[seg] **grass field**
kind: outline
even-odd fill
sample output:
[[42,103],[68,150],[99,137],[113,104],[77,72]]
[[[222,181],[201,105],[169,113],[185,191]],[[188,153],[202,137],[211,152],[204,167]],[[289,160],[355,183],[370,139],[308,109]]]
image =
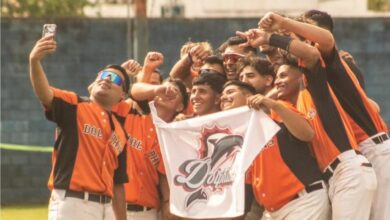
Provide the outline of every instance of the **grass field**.
[[[46,220],[48,211],[47,204],[42,204],[40,205],[2,205],[0,208],[0,220]],[[12,150],[23,151],[46,152],[51,152],[53,147],[37,146],[30,146],[10,144],[0,143],[0,149]]]
[[6,206],[1,206],[1,210],[0,219],[3,220],[46,220],[47,218],[47,213],[48,211],[47,204],[44,204],[40,205],[28,205]]

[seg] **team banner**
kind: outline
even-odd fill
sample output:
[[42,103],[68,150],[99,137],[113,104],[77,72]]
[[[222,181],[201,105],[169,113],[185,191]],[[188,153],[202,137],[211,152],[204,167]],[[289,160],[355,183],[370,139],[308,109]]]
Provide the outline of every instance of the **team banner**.
[[207,218],[234,217],[242,215],[244,211],[244,200],[245,172],[266,143],[278,132],[279,128],[264,112],[251,110],[247,106],[177,122],[167,123],[158,117],[152,101],[150,106],[160,145],[170,189],[170,209],[173,214],[183,217],[202,219]]

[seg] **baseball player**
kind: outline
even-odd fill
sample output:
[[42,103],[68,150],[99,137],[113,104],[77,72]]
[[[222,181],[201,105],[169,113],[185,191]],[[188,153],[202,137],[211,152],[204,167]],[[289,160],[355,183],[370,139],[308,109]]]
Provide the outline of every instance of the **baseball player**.
[[110,65],[99,72],[95,82],[91,85],[90,98],[83,98],[72,92],[54,88],[50,86],[40,61],[47,55],[56,52],[56,43],[52,35],[39,39],[30,54],[30,77],[34,91],[44,107],[47,119],[56,123],[59,131],[54,147],[52,159],[53,164],[48,184],[51,191],[51,196],[49,204],[49,220],[64,219],[89,219],[93,220],[100,219],[126,219],[123,183],[127,182],[128,178],[126,174],[126,135],[117,119],[112,115],[111,110],[124,96],[128,88],[129,80],[125,70],[118,65]]
[[[248,38],[254,37],[249,41],[260,43],[268,43],[291,53],[299,58],[298,63],[290,62],[283,65],[278,70],[276,82],[280,98],[284,98],[297,105],[297,109],[305,113],[310,120],[313,127],[316,131],[316,135],[312,143],[315,156],[325,178],[329,183],[329,196],[332,203],[332,219],[367,219],[370,212],[370,207],[376,187],[376,178],[370,163],[356,150],[357,145],[352,134],[352,130],[347,120],[346,115],[332,91],[327,85],[326,76],[320,53],[318,49],[298,39],[274,34],[270,35],[260,30],[255,30],[247,34]],[[273,31],[277,28],[282,28],[288,31],[295,31],[299,25],[310,25],[282,17],[273,13],[269,13],[259,21],[259,26],[267,30]],[[307,80],[307,87],[300,92],[303,72]],[[331,43],[333,38],[325,32],[321,35]]]
[[330,213],[330,209],[325,182],[321,179],[321,173],[318,168],[315,160],[311,155],[310,148],[308,143],[314,135],[314,132],[310,125],[303,115],[294,109],[291,104],[281,101],[277,101],[267,98],[260,94],[255,95],[255,89],[248,84],[238,81],[230,81],[225,84],[221,101],[221,108],[225,110],[241,106],[246,104],[248,99],[249,106],[256,109],[265,108],[272,111],[270,115],[277,123],[282,128],[277,134],[262,151],[255,160],[251,169],[251,174],[248,179],[251,182],[256,200],[266,208],[261,219],[329,219]]
[[[390,143],[387,126],[380,115],[377,107],[368,97],[363,88],[361,81],[359,82],[359,74],[355,71],[359,69],[352,63],[342,59],[334,44],[326,48],[324,52],[325,60],[328,68],[326,72],[329,83],[339,100],[341,105],[348,115],[349,120],[353,127],[353,130],[361,151],[368,159],[372,164],[377,176],[378,184],[378,188],[374,198],[373,207],[371,214],[371,219],[379,220],[390,219],[390,210],[389,206],[390,202]],[[333,21],[329,14],[317,10],[316,13],[312,13],[310,18],[316,21],[317,25],[332,31]],[[313,37],[313,42],[318,40]]]
[[[129,141],[135,143],[134,138],[140,140],[138,147],[129,147],[129,154],[134,156],[128,158],[129,162],[134,163],[134,169],[128,171],[130,178],[133,177],[134,183],[130,182],[126,186],[126,200],[128,205],[128,219],[157,219],[156,210],[162,205],[162,210],[164,219],[168,219],[169,215],[168,210],[169,193],[165,192],[168,190],[166,180],[164,167],[162,161],[154,126],[150,115],[136,115],[130,111],[128,114],[128,108],[118,108],[122,112],[126,114],[125,128],[132,137]],[[132,88],[131,92],[133,97],[137,100],[149,100],[154,99],[156,108],[160,118],[168,122],[172,121],[179,112],[183,111],[188,103],[188,95],[185,87],[182,81],[172,79],[162,85],[154,85],[143,83],[135,83]],[[146,210],[135,212],[130,209],[136,206],[144,206]],[[162,189],[160,197],[159,188]]]

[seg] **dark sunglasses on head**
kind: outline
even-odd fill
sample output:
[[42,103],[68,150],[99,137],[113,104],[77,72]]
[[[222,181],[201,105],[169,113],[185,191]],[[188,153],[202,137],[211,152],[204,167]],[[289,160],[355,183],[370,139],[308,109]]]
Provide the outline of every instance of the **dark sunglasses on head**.
[[226,53],[228,54],[224,54],[223,57],[224,62],[228,62],[226,61],[231,60],[233,62],[237,62],[239,59],[244,57],[244,55],[236,53]]
[[102,80],[108,77],[109,77],[111,82],[119,86],[121,86],[123,83],[123,81],[121,77],[117,74],[113,72],[104,70],[105,71],[100,72],[98,76],[99,80]]

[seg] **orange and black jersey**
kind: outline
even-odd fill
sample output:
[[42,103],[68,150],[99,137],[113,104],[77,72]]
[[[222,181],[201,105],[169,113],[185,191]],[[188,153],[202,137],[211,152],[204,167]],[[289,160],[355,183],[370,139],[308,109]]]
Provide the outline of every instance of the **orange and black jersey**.
[[123,124],[128,136],[127,147],[127,159],[128,167],[127,172],[130,179],[129,183],[125,184],[126,202],[152,208],[158,208],[160,203],[159,190],[158,192],[159,177],[158,166],[162,163],[160,150],[154,125],[150,115],[141,115],[134,109],[132,105],[122,101],[113,111],[117,116],[119,121]]
[[339,100],[341,105],[355,124],[355,131],[358,142],[361,142],[369,137],[381,132],[387,132],[387,127],[377,110],[370,103],[367,96],[352,70],[344,60],[340,58],[339,55],[335,47],[332,53],[325,61],[327,65],[326,72],[328,82]]
[[[250,169],[248,178],[253,187],[253,192],[257,201],[270,211],[275,211],[283,206],[293,199],[301,191],[307,186],[317,181],[321,180],[321,173],[314,158],[311,153],[309,144],[298,139],[291,134],[276,113],[272,112],[270,117],[280,126],[280,130],[264,148],[254,161]],[[297,112],[291,105],[286,103],[285,106]]]
[[351,138],[352,130],[349,124],[346,125],[347,118],[345,117],[344,112],[333,92],[329,86],[327,80],[327,76],[325,67],[324,67],[321,59],[314,67],[312,70],[305,68],[301,68],[304,74],[307,81],[307,85],[306,88],[310,94],[311,98],[314,103],[316,109],[315,109],[323,126],[324,130],[336,147],[342,152],[355,148],[356,148],[356,144],[355,139]]
[[57,136],[52,157],[53,164],[48,184],[50,189],[68,189],[76,191],[83,191],[104,194],[113,197],[113,185],[127,182],[128,178],[126,172],[126,134],[117,119],[109,112],[104,110],[96,103],[90,101],[89,99],[81,97],[72,92],[52,88],[53,94],[52,108],[46,111],[46,117],[57,124]]
[[352,71],[359,83],[359,84],[365,92],[365,80],[363,72],[361,70],[352,60],[346,59],[343,58],[343,60],[348,66]]

